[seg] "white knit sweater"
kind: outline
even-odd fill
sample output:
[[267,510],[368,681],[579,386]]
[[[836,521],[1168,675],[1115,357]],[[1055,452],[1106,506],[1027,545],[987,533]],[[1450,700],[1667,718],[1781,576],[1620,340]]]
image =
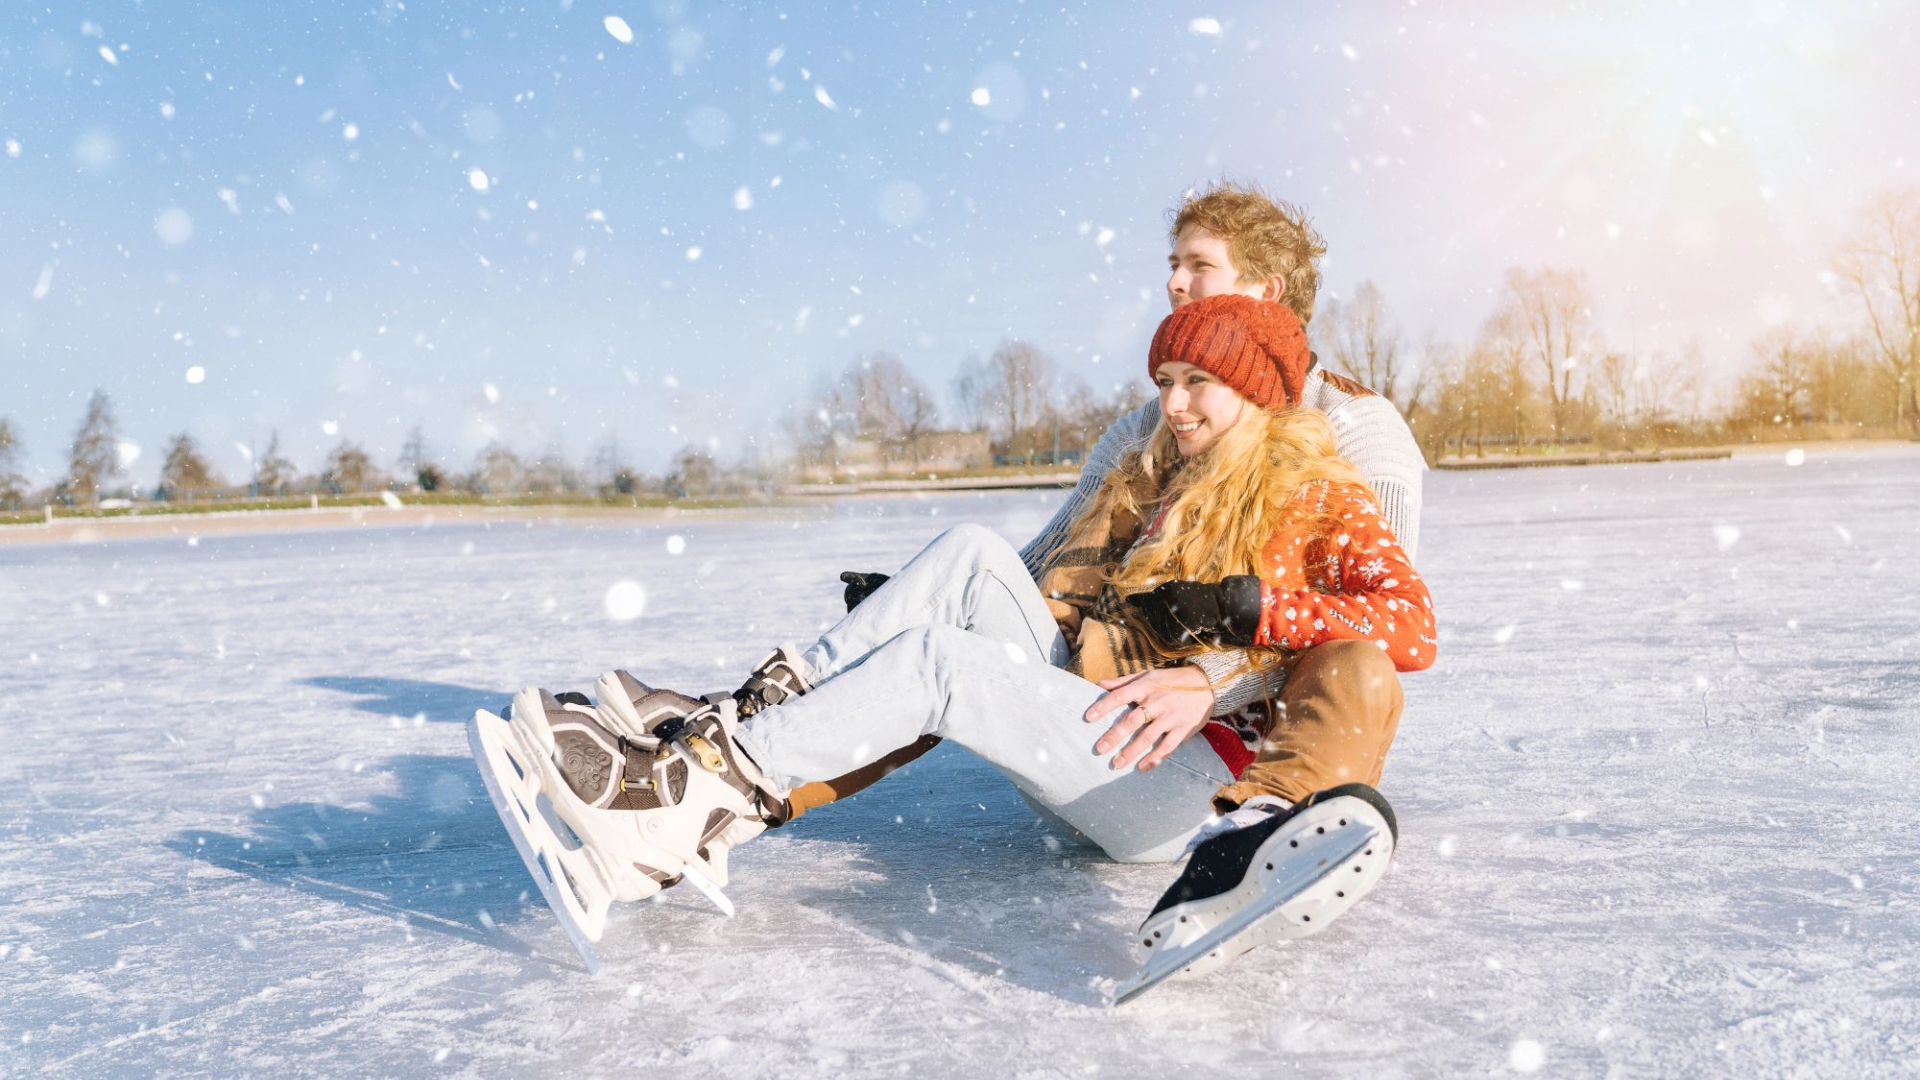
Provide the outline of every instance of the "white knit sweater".
[[[1380,501],[1384,517],[1411,561],[1416,558],[1424,460],[1407,424],[1390,402],[1343,379],[1329,379],[1317,364],[1308,374],[1302,394],[1303,404],[1322,410],[1332,422],[1339,452],[1365,475]],[[1065,540],[1073,520],[1121,459],[1145,445],[1159,421],[1159,403],[1152,401],[1114,423],[1092,448],[1075,489],[1045,528],[1022,549],[1023,561],[1037,582],[1045,569],[1041,562]],[[1206,673],[1215,690],[1214,716],[1224,716],[1279,690],[1257,673],[1234,674],[1246,671],[1245,653],[1238,649],[1202,652],[1190,660]]]

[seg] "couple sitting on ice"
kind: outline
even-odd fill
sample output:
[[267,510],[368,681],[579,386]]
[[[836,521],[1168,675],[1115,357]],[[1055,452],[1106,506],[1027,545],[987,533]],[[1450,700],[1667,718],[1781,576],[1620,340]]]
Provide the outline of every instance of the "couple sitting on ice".
[[981,526],[947,530],[893,575],[846,574],[848,614],[804,650],[776,649],[734,694],[695,699],[613,671],[587,696],[526,689],[507,717],[476,716],[472,741],[490,792],[536,881],[590,965],[611,902],[640,900],[685,879],[721,904],[731,849],[818,806],[849,796],[948,738],[994,765],[1033,803],[1124,862],[1190,861],[1139,929],[1148,961],[1123,998],[1181,970],[1207,970],[1265,941],[1313,933],[1364,895],[1384,872],[1396,837],[1392,810],[1375,789],[1403,704],[1397,673],[1429,667],[1436,647],[1431,599],[1413,565],[1422,461],[1404,421],[1385,399],[1316,365],[1305,338],[1323,249],[1299,213],[1250,190],[1224,186],[1186,200],[1173,218],[1169,315],[1155,332],[1145,365],[1159,399],[1117,422],[1099,441],[1071,498],[1023,552]]

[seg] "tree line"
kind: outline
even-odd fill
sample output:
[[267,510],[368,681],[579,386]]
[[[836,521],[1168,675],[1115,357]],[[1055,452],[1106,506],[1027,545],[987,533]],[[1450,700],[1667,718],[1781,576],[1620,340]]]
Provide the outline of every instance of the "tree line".
[[[1584,273],[1555,267],[1509,269],[1493,310],[1470,343],[1409,342],[1377,284],[1363,281],[1347,298],[1329,298],[1311,329],[1323,360],[1387,397],[1407,418],[1428,458],[1579,444],[1600,449],[1866,434],[1920,438],[1920,187],[1871,198],[1829,256],[1833,282],[1851,317],[1840,325],[1786,322],[1757,335],[1730,395],[1713,393],[1697,341],[1626,350],[1607,342],[1595,326],[1593,293]],[[483,448],[465,471],[442,465],[416,426],[389,470],[349,439],[333,447],[317,471],[303,472],[281,452],[277,431],[251,460],[245,479],[225,478],[190,432],[168,439],[153,499],[356,493],[394,489],[499,496],[587,495],[680,497],[768,492],[794,468],[835,472],[860,456],[917,471],[946,432],[975,433],[997,464],[1076,464],[1109,424],[1151,398],[1145,381],[1131,376],[1103,395],[1031,343],[1007,339],[986,356],[964,360],[949,387],[950,413],[943,413],[931,389],[892,353],[861,356],[837,374],[821,376],[781,423],[791,453],[725,464],[694,444],[677,451],[662,475],[638,471],[611,433],[578,465],[555,446],[528,455],[497,441]],[[94,391],[68,450],[65,475],[36,492],[21,471],[24,449],[18,426],[0,415],[0,509],[136,496],[124,483],[123,441],[107,394]]]
[[1920,438],[1920,188],[1883,193],[1868,202],[1830,254],[1831,280],[1849,318],[1838,325],[1785,321],[1752,339],[1746,363],[1728,395],[1711,387],[1697,340],[1636,350],[1608,343],[1595,326],[1593,293],[1584,273],[1562,268],[1510,268],[1492,311],[1471,342],[1463,346],[1430,340],[1412,349],[1375,284],[1364,282],[1346,300],[1330,300],[1313,323],[1314,338],[1331,363],[1390,398],[1406,417],[1428,458],[1574,444],[1600,449],[1870,435]]
[[1012,339],[1001,342],[985,359],[975,355],[964,360],[949,386],[950,414],[942,411],[932,390],[898,357],[884,352],[858,358],[837,374],[820,376],[786,416],[782,426],[797,469],[838,473],[854,462],[879,456],[897,467],[918,471],[951,445],[938,437],[953,433],[978,433],[987,457],[975,465],[1060,465],[1078,463],[1110,423],[1143,404],[1151,395],[1142,379],[1129,378],[1104,395],[1094,390],[1081,376],[1061,368],[1049,354],[1031,343]]
[[856,360],[836,376],[822,375],[783,424],[791,450],[726,463],[693,443],[681,448],[658,475],[634,467],[616,435],[610,433],[578,464],[555,445],[529,455],[497,440],[482,448],[465,470],[444,465],[416,425],[390,466],[381,464],[363,445],[344,438],[315,470],[304,471],[285,455],[276,429],[259,452],[248,449],[248,475],[227,477],[191,432],[168,438],[155,487],[137,491],[128,484],[125,442],[108,393],[92,392],[68,449],[66,472],[50,486],[35,491],[20,470],[25,445],[12,419],[0,416],[0,509],[17,510],[30,505],[86,506],[115,498],[177,502],[398,491],[505,497],[575,496],[672,498],[769,495],[799,467],[845,464],[850,448],[867,444],[893,469],[911,471],[930,460],[932,438],[955,431],[981,432],[995,462],[1033,465],[1077,462],[1111,422],[1148,399],[1147,389],[1136,379],[1102,397],[1077,376],[1063,372],[1045,352],[1025,342],[1007,341],[986,358],[965,361],[952,386],[960,428],[944,428],[943,411],[923,382],[895,356],[882,353]]
[[456,470],[441,463],[416,425],[390,468],[382,466],[362,445],[346,438],[330,450],[317,470],[303,471],[282,452],[277,430],[271,432],[263,451],[248,450],[249,475],[236,479],[223,475],[191,432],[170,437],[164,448],[158,482],[151,491],[137,491],[124,482],[128,457],[110,398],[103,389],[92,392],[68,451],[67,472],[49,487],[35,491],[19,469],[25,447],[12,419],[0,416],[0,509],[17,510],[29,505],[93,505],[105,500],[151,497],[154,501],[189,502],[219,499],[358,494],[393,490],[483,496],[683,496],[743,493],[768,486],[744,470],[722,468],[707,454],[690,445],[675,455],[666,475],[649,475],[631,465],[616,436],[609,434],[582,465],[571,462],[557,446],[528,456],[496,440],[480,450],[467,470]]

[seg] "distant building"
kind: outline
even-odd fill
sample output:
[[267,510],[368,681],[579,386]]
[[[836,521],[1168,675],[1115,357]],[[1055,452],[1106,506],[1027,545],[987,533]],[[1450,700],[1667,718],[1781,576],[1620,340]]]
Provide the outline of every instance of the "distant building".
[[987,432],[938,431],[925,434],[901,444],[866,438],[849,440],[832,447],[833,461],[808,464],[800,470],[801,479],[810,482],[825,482],[843,478],[869,478],[917,473],[950,473],[989,467],[995,462]]

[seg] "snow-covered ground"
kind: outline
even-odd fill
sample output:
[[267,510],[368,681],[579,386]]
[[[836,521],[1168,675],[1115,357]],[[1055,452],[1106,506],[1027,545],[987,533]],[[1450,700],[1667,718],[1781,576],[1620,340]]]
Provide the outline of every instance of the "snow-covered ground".
[[[1920,1066],[1920,772],[1920,451],[1888,448],[1678,464],[1431,475],[1421,558],[1445,626],[1439,665],[1407,679],[1408,710],[1384,783],[1405,830],[1394,868],[1375,895],[1318,938],[1251,954],[1214,977],[1174,981],[1118,1011],[1102,995],[1136,963],[1127,940],[1172,871],[1114,864],[1042,827],[997,774],[948,747],[865,794],[746,847],[737,857],[731,921],[685,889],[619,912],[601,950],[607,973],[589,979],[521,868],[468,760],[462,722],[525,683],[581,688],[614,664],[687,690],[729,687],[770,642],[802,636],[836,611],[840,568],[892,569],[944,524],[974,519],[1022,541],[1044,520],[1057,492],[862,500],[785,515],[691,515],[653,524],[454,526],[0,547],[0,1007],[0,1074],[545,1075],[1052,1077],[1091,1075],[1907,1075]],[[645,589],[645,613],[624,623],[608,617],[608,587],[629,579]]]

